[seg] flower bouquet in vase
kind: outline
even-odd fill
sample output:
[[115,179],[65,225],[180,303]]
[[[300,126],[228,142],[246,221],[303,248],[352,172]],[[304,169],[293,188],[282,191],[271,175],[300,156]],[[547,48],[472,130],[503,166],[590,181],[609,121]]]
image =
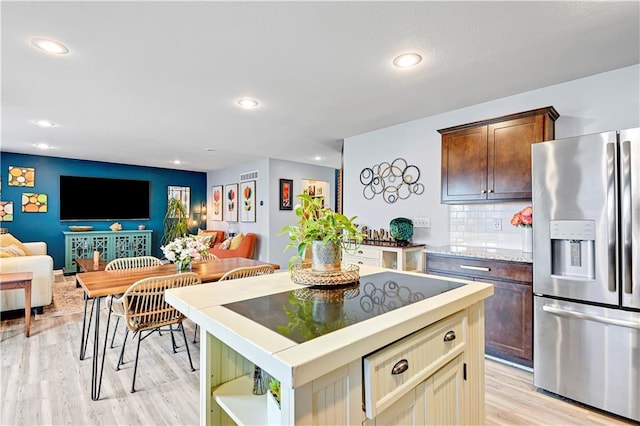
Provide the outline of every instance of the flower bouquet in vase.
[[190,270],[193,261],[200,261],[203,256],[207,254],[210,247],[201,240],[191,236],[177,238],[166,245],[161,247],[165,257],[170,261],[176,264],[176,267],[178,271]]
[[532,252],[533,238],[532,234],[533,216],[532,206],[528,206],[520,211],[514,214],[511,220],[511,224],[517,227],[521,227],[524,229],[522,249],[523,252]]

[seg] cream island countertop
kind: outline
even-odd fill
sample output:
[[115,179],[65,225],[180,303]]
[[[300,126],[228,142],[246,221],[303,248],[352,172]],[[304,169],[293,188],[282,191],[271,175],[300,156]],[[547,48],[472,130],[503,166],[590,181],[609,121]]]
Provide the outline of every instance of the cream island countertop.
[[[359,382],[350,384],[361,386],[362,369],[361,361],[363,357],[451,315],[475,305],[477,314],[469,314],[469,329],[484,333],[484,310],[482,300],[494,294],[491,284],[405,272],[398,273],[464,283],[463,286],[359,322],[302,343],[297,343],[278,333],[223,306],[230,303],[306,287],[292,282],[289,273],[285,271],[269,275],[168,290],[165,299],[201,327],[201,423],[211,423],[213,416],[220,416],[210,394],[213,388],[254,370],[234,367],[238,371],[212,372],[219,367],[220,347],[230,360],[228,352],[235,352],[246,361],[259,366],[282,383],[282,424],[304,424],[311,421],[310,406],[300,400],[320,378],[327,377],[341,367],[353,370],[346,375]],[[359,404],[354,399],[361,399],[362,389],[359,394],[351,391],[350,403],[351,417],[345,418],[347,423],[360,424],[364,418]],[[477,363],[484,370],[480,354],[483,350],[483,335],[469,340],[481,339],[469,353],[471,363]],[[360,269],[360,277],[390,270],[363,264]],[[476,408],[476,417],[484,414],[483,408]],[[227,413],[237,423],[244,423],[241,419]]]

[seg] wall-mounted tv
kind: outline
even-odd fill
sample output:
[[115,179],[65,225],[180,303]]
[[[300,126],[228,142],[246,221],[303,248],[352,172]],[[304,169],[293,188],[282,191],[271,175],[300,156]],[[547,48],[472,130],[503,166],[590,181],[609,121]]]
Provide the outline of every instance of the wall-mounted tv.
[[60,175],[60,221],[121,220],[129,219],[133,220],[150,219],[150,182],[145,180],[138,180],[75,176],[64,176]]

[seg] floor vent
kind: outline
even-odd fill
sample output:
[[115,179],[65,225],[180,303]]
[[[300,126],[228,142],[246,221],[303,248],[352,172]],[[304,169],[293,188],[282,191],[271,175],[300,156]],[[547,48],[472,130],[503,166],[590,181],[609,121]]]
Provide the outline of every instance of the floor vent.
[[259,179],[258,178],[258,171],[254,171],[250,172],[240,173],[240,181],[255,180]]

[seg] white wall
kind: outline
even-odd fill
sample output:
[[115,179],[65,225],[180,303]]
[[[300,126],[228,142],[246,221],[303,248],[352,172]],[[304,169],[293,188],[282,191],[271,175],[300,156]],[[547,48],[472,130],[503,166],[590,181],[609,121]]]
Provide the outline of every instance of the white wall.
[[[256,223],[237,222],[238,232],[246,233],[251,232],[257,234],[257,245],[254,254],[254,258],[259,260],[278,264],[283,268],[287,267],[289,258],[294,254],[293,250],[283,253],[284,249],[288,241],[286,237],[277,235],[282,227],[297,222],[296,217],[293,211],[279,211],[279,178],[293,179],[294,205],[296,195],[302,192],[302,179],[320,180],[329,182],[329,192],[327,199],[334,208],[336,169],[294,162],[270,159],[265,159],[222,170],[212,171],[207,174],[207,213],[212,211],[212,186],[239,183],[241,173],[257,171],[259,176],[256,182]],[[227,231],[230,224],[224,221],[213,221],[208,213],[207,218],[207,229],[219,229]]]
[[329,201],[329,207],[335,208],[335,178],[336,170],[331,168],[287,161],[270,159],[271,172],[270,197],[272,206],[270,220],[270,232],[269,261],[273,263],[278,263],[283,268],[287,268],[289,260],[295,253],[293,247],[284,253],[284,250],[289,241],[287,235],[277,235],[283,227],[297,222],[297,218],[293,210],[279,210],[279,179],[293,179],[294,209],[299,200],[295,197],[302,192],[302,181],[307,179],[325,181],[329,183],[329,192],[325,197],[325,202]]
[[[431,219],[431,229],[415,229],[414,241],[437,246],[450,244],[450,217],[449,206],[440,204],[441,138],[438,129],[547,106],[554,106],[560,115],[555,125],[556,138],[560,138],[623,128],[640,127],[640,64],[523,93],[374,131],[345,139],[344,150],[344,164],[343,201],[345,215],[358,215],[358,223],[373,228],[388,228],[389,220],[399,216],[411,217],[427,217]],[[425,185],[425,192],[388,205],[379,196],[370,201],[364,198],[359,178],[360,172],[363,168],[384,162],[390,162],[399,157],[404,158],[411,164],[415,164],[421,171],[420,182]],[[514,248],[514,231],[509,223],[503,223],[503,232],[494,233],[497,247]],[[457,233],[455,243],[465,243],[464,235]],[[512,208],[521,207],[522,203],[514,203]]]

